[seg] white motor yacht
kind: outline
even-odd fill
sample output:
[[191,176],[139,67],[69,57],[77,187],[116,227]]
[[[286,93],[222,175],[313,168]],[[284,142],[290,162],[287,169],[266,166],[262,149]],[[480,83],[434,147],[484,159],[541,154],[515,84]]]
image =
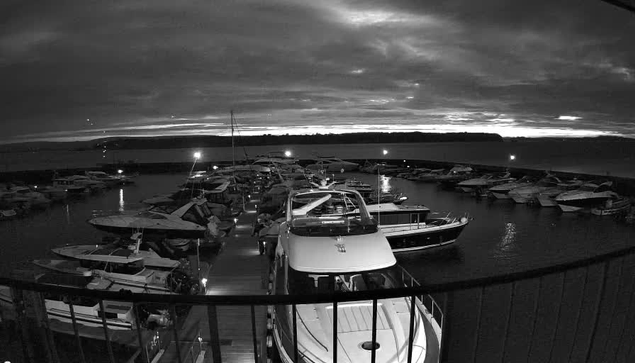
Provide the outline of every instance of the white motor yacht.
[[[368,212],[361,196],[354,190],[316,189],[297,190],[289,195],[285,220],[280,226],[280,239],[276,249],[271,293],[279,295],[344,294],[359,291],[397,288],[409,285],[402,276],[410,276],[397,266],[389,243]],[[269,309],[271,316],[271,333],[281,361],[285,363],[296,362],[293,337],[294,319],[297,327],[297,362],[331,363],[337,346],[337,361],[346,363],[370,361],[373,350],[378,363],[406,363],[411,353],[413,363],[438,362],[442,326],[417,298],[415,311],[410,310],[410,297],[377,299],[376,338],[373,342],[372,321],[373,302],[369,300],[346,302],[296,305],[296,316],[291,305],[278,305]],[[409,323],[412,313],[415,317],[411,351],[409,347]],[[336,323],[337,333],[331,329]]]
[[564,192],[556,196],[555,200],[560,208],[564,212],[572,212],[579,211],[583,209],[589,209],[603,205],[608,200],[616,197],[618,195],[611,190],[612,182],[608,181],[600,184],[592,183],[583,184],[579,189]]

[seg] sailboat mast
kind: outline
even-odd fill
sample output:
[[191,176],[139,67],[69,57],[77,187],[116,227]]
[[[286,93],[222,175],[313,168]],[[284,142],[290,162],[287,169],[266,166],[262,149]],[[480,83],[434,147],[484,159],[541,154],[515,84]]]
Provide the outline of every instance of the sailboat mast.
[[230,116],[231,130],[231,134],[232,154],[232,167],[234,171],[235,169],[235,154],[234,149],[235,151],[234,142],[234,121],[233,110],[230,110]]

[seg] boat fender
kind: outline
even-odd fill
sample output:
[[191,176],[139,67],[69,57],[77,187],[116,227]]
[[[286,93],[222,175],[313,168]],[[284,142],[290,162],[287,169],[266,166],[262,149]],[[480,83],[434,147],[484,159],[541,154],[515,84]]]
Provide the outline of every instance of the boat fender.
[[469,220],[465,217],[461,217],[460,220],[461,223],[465,223]]

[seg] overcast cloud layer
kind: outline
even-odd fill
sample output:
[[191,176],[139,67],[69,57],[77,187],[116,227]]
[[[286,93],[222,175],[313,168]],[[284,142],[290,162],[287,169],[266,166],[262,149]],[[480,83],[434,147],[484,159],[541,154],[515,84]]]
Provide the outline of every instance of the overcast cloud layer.
[[0,142],[40,140],[83,140],[97,137],[208,134],[229,134],[229,109],[235,110],[241,135],[258,134],[382,131],[496,132],[504,136],[588,136],[612,134],[635,137],[635,41],[635,15],[598,0],[513,2],[507,0],[463,1],[301,1],[293,0],[190,1],[156,0],[96,1],[31,1],[7,0],[0,2],[0,87],[2,111]]

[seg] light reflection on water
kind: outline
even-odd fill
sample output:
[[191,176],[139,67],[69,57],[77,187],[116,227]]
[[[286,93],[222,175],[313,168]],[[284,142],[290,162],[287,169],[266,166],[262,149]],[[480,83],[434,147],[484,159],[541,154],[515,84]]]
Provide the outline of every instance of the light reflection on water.
[[124,212],[125,210],[124,190],[125,189],[121,188],[120,187],[119,192],[119,212]]

